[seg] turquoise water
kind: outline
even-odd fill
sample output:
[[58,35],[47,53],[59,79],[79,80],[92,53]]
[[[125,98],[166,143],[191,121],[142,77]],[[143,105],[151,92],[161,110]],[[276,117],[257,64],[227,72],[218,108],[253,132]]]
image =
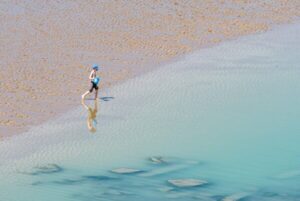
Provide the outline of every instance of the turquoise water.
[[[95,134],[87,130],[87,111],[81,107],[39,127],[33,128],[27,133],[0,142],[0,201],[52,201],[129,200],[185,200],[300,200],[300,128],[299,124],[300,110],[300,66],[300,24],[294,24],[277,28],[267,33],[244,37],[234,41],[226,42],[218,46],[193,53],[156,71],[128,81],[107,91],[104,95],[114,97],[100,100]],[[171,185],[167,180],[192,178],[204,180],[209,183],[203,186],[182,188]],[[138,173],[122,175],[109,171],[119,167],[133,168],[143,171]],[[152,156],[161,156],[164,162],[156,164],[148,159]],[[92,108],[95,103],[89,99],[88,103]]]

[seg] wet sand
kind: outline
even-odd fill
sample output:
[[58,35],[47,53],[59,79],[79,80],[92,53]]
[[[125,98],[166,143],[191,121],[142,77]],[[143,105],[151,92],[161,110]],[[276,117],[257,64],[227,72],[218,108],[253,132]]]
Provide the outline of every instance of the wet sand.
[[[92,1],[88,3],[80,1],[62,1],[58,0],[49,2],[44,0],[22,1],[10,1],[6,0],[0,2],[0,19],[1,23],[0,38],[1,47],[0,52],[0,106],[0,137],[5,137],[28,130],[31,126],[36,125],[67,111],[80,104],[80,95],[89,88],[88,76],[91,64],[98,63],[102,66],[103,87],[107,87],[124,81],[138,75],[152,70],[162,64],[197,49],[209,46],[244,35],[262,32],[277,24],[289,23],[300,16],[300,4],[299,0],[249,1],[174,1],[160,0],[138,1]],[[107,95],[101,91],[102,96]]]
[[[141,75],[110,88],[110,93],[116,96],[115,100],[99,102],[95,134],[89,132],[88,111],[81,106],[31,129],[24,134],[16,135],[0,142],[0,200],[19,201],[51,201],[56,200],[63,201],[112,200],[125,201],[156,200],[161,201],[182,200],[187,201],[204,200],[209,201],[224,200],[240,200],[255,201],[259,200],[286,201],[295,201],[300,199],[300,173],[299,124],[300,109],[299,105],[300,71],[299,65],[300,39],[300,23],[279,26],[265,33],[246,36],[211,47],[195,51],[148,73]],[[95,110],[94,101],[86,101]],[[201,185],[192,187],[186,185]]]

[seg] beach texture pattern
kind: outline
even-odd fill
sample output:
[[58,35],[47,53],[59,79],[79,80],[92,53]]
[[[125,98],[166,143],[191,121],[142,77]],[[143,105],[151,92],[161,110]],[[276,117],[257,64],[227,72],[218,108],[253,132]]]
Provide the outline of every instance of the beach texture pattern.
[[78,105],[80,96],[90,86],[87,79],[89,67],[93,62],[99,62],[103,68],[101,74],[104,78],[102,87],[107,87],[153,69],[164,62],[202,47],[210,46],[225,40],[233,39],[239,36],[265,31],[277,24],[288,23],[300,15],[300,0],[248,1],[240,1],[236,0],[216,1],[209,0],[205,1],[154,0],[140,1],[136,0],[128,1],[124,0],[114,1],[109,0],[99,1],[64,1],[60,0],[54,1],[37,0],[29,1],[15,1],[3,0],[0,4],[0,21],[1,25],[0,36],[0,92],[0,136],[7,136],[25,131],[31,126],[41,123]]

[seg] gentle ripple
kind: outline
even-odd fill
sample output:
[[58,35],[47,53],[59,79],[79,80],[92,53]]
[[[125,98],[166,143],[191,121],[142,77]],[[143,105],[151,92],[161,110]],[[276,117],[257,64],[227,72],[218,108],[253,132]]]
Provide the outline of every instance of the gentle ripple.
[[[86,111],[81,107],[48,123],[32,129],[27,133],[0,142],[0,200],[21,201],[116,200],[185,200],[232,200],[300,200],[300,175],[299,122],[300,110],[299,106],[300,70],[300,24],[294,24],[280,27],[267,33],[248,36],[188,55],[181,60],[170,64],[156,71],[131,80],[108,91],[114,98],[107,101],[101,101],[96,134],[90,134],[86,127]],[[208,181],[207,185],[191,188],[181,188],[170,185],[167,181],[171,179],[183,179],[194,178]],[[144,172],[124,175],[113,173],[109,170],[120,167],[136,168]],[[162,156],[167,163],[155,164],[147,160],[151,156]]]

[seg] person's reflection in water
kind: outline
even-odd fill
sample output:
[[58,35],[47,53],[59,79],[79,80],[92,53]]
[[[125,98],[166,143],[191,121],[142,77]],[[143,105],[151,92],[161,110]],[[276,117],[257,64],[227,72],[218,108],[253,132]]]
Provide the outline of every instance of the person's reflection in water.
[[95,101],[94,99],[94,108],[91,107],[87,105],[84,101],[85,100],[82,100],[82,104],[88,112],[87,122],[87,126],[90,132],[94,133],[95,132],[96,132],[95,124],[97,124],[96,118],[98,110],[98,100],[99,102],[98,97]]

